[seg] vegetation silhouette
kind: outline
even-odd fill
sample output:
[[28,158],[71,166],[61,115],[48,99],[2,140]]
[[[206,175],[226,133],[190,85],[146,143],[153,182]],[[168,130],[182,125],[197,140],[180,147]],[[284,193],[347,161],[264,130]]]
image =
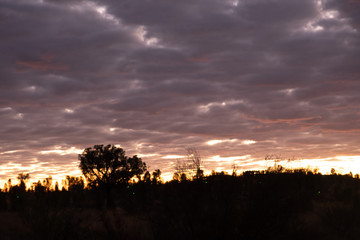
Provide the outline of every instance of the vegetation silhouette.
[[173,177],[174,180],[183,181],[185,181],[192,178],[197,179],[201,179],[204,175],[201,164],[202,164],[201,156],[200,155],[196,148],[192,148],[188,147],[190,148],[186,148],[186,156],[185,160],[177,160]]
[[[323,175],[312,169],[287,169],[277,163],[265,170],[257,171],[246,171],[238,175],[235,169],[231,175],[224,172],[213,172],[209,175],[198,176],[198,167],[184,178],[175,178],[167,183],[161,180],[161,170],[157,169],[150,173],[141,159],[129,160],[122,149],[109,145],[97,145],[92,148],[85,149],[79,156],[80,164],[85,170],[85,179],[81,177],[68,176],[63,180],[61,189],[53,186],[51,177],[33,184],[28,188],[23,188],[31,175],[24,173],[18,175],[18,184],[9,181],[0,193],[0,239],[7,239],[144,239],[358,239],[360,232],[360,184],[359,175],[346,174],[342,175],[333,170],[330,175]],[[108,183],[111,187],[111,194],[103,195]],[[111,208],[105,205],[109,201],[113,202]],[[138,167],[131,165],[131,161],[138,163]],[[92,176],[91,171],[96,172],[98,176]]]
[[112,204],[110,194],[111,194],[111,190],[115,185],[126,184],[135,176],[139,179],[141,179],[141,174],[146,171],[146,164],[139,158],[135,155],[132,157],[126,157],[124,149],[111,145],[95,145],[94,147],[85,149],[82,154],[79,155],[80,164],[79,166],[88,183],[89,187],[94,188],[98,188],[101,190],[105,190],[106,194],[106,206],[111,206]]

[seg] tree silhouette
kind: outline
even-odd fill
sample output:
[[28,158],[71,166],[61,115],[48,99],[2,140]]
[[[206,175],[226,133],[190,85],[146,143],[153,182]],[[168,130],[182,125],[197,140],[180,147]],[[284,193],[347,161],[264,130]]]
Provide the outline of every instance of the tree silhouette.
[[200,154],[199,153],[196,148],[190,147],[186,149],[188,161],[190,162],[191,167],[192,167],[194,172],[197,173],[200,169],[201,171],[201,163],[202,163]]
[[78,191],[78,192],[84,189],[84,181],[83,177],[66,176],[66,178],[64,182],[64,184],[67,190],[71,192],[74,191]]
[[161,183],[161,171],[160,169],[156,169],[152,174],[153,178],[152,177],[152,182],[155,184]]
[[197,148],[192,148],[188,147],[190,148],[186,148],[186,154],[187,156],[185,160],[178,160],[176,163],[175,168],[175,172],[173,178],[175,180],[180,181],[184,181],[189,178],[189,179],[193,178],[194,179],[199,179],[203,178],[204,174],[203,170],[201,168],[202,162],[201,157],[199,153],[196,149]]
[[52,190],[52,176],[50,176],[44,179],[42,185],[46,188],[44,189],[48,192]]
[[19,186],[24,192],[26,189],[26,185],[25,183],[30,179],[30,175],[29,173],[25,174],[26,173],[19,173],[17,179],[20,181]]
[[18,174],[18,175],[17,179],[21,181],[25,181],[29,179],[30,179],[30,177],[29,173],[22,173]]
[[135,155],[132,157],[126,157],[124,149],[111,145],[95,145],[94,147],[85,149],[82,154],[79,154],[80,165],[79,166],[87,181],[90,187],[99,187],[106,190],[108,204],[110,199],[110,190],[115,184],[128,183],[131,178],[136,176],[139,180],[142,173],[146,171],[146,164],[139,158]]
[[143,181],[146,183],[149,183],[151,180],[151,175],[149,171],[146,171],[143,177]]

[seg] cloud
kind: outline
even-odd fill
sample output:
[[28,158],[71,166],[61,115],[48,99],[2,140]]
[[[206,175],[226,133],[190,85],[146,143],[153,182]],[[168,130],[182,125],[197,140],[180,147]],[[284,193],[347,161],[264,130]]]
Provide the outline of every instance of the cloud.
[[[77,161],[77,155],[39,154],[52,149],[81,149],[97,144],[120,144],[130,154],[141,154],[151,167],[172,171],[171,160],[162,157],[183,155],[187,146],[197,147],[205,160],[215,156],[228,157],[249,155],[255,165],[267,154],[273,151],[311,157],[330,157],[334,155],[358,154],[359,108],[359,78],[360,52],[358,2],[330,0],[323,1],[253,0],[225,1],[221,0],[157,1],[49,1],[18,1],[0,0],[1,53],[0,60],[0,93],[1,153],[18,152],[0,155],[0,162],[7,165],[9,161],[27,167],[34,157],[50,166],[74,166],[68,162]],[[209,145],[203,143],[226,139],[238,139],[240,141]],[[237,144],[246,139],[250,139],[257,144]],[[217,167],[215,160],[206,165],[210,170]],[[224,164],[222,168],[232,168]]]

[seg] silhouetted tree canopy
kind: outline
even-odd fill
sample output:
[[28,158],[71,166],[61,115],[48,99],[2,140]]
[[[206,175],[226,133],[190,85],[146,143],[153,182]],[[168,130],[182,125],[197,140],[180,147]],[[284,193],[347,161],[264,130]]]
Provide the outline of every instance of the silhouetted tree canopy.
[[21,181],[25,181],[30,179],[30,174],[28,173],[22,173],[18,174],[18,175],[17,179]]
[[127,183],[131,178],[135,176],[139,179],[141,174],[146,171],[146,164],[139,158],[135,155],[132,157],[127,157],[124,150],[120,148],[113,145],[95,145],[94,147],[85,149],[82,154],[79,154],[80,165],[79,166],[87,181],[91,186],[108,187],[115,184],[122,183]]
[[161,171],[160,169],[156,169],[152,174],[153,178],[152,181],[154,184],[161,183]]
[[17,179],[20,181],[19,185],[20,189],[24,192],[26,189],[26,187],[25,182],[29,180],[30,178],[30,174],[28,173],[24,174],[26,173],[19,173]]
[[80,191],[84,189],[84,182],[83,177],[80,177],[66,176],[66,178],[64,182],[64,184],[68,191]]

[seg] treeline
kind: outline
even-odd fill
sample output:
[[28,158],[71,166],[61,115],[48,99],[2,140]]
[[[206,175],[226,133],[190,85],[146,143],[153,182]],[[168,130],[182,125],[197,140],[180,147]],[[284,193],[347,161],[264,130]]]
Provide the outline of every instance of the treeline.
[[105,190],[98,187],[86,187],[80,177],[62,189],[51,189],[42,184],[42,188],[21,189],[19,184],[11,187],[9,191],[0,193],[0,216],[6,216],[9,222],[4,222],[0,228],[2,239],[18,239],[24,237],[40,239],[169,239],[269,239],[356,239],[360,233],[360,180],[349,175],[325,175],[304,169],[290,170],[278,167],[262,171],[246,171],[239,175],[214,172],[210,175],[199,178],[174,180],[166,183],[156,180],[153,175],[150,179],[116,185],[112,190],[109,199]]
[[53,187],[51,178],[35,183],[29,188],[24,187],[30,176],[22,173],[18,177],[19,183],[7,185],[0,194],[0,239],[20,239],[24,238],[37,239],[260,239],[358,239],[360,232],[360,183],[359,176],[350,174],[340,175],[333,170],[330,175],[323,175],[312,169],[287,169],[277,163],[264,171],[245,171],[238,175],[236,169],[230,174],[214,171],[209,175],[203,175],[200,156],[194,149],[190,149],[188,159],[176,165],[173,181],[163,183],[160,169],[149,172],[145,163],[138,156],[127,157],[123,151],[113,146],[97,145],[85,150],[79,157],[84,177],[66,177],[62,188]]

